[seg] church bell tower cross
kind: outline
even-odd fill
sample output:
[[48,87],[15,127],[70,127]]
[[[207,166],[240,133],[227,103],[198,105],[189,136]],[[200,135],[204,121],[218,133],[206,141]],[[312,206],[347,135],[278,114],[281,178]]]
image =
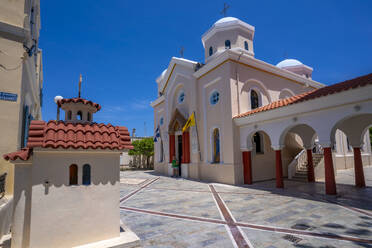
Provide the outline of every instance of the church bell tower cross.
[[224,17],[226,17],[227,8],[228,10],[230,6],[226,3],[224,3],[224,7],[222,11],[219,13],[223,14]]
[[81,88],[82,78],[82,74],[80,74],[79,83],[79,89],[78,98],[81,98]]

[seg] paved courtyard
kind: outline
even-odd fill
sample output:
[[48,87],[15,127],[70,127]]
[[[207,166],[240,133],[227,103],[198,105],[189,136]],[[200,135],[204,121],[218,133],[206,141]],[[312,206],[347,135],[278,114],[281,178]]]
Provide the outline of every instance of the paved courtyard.
[[266,248],[293,247],[309,248],[314,247],[372,247],[372,167],[365,167],[365,176],[368,187],[364,189],[358,189],[352,186],[354,178],[352,170],[339,171],[336,177],[338,196],[324,196],[324,183],[308,183],[289,181],[285,180],[285,189],[280,190],[275,188],[275,181],[257,183],[250,186],[235,186],[213,183],[209,183],[157,175],[150,171],[139,171],[121,172],[121,219],[141,238],[143,247],[262,247]]

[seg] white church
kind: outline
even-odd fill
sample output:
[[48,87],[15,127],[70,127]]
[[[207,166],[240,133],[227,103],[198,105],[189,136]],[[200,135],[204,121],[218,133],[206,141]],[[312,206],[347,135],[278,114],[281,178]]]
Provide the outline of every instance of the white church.
[[[154,129],[159,128],[160,137],[155,144],[155,161],[154,165],[156,172],[172,176],[171,160],[175,157],[180,163],[181,176],[187,178],[232,184],[250,184],[261,181],[275,179],[277,188],[285,187],[283,178],[301,179],[311,182],[321,178],[325,178],[325,193],[330,194],[337,194],[335,176],[338,169],[355,168],[355,185],[360,188],[365,186],[363,166],[372,165],[371,148],[368,129],[372,122],[372,74],[367,75],[329,86],[312,80],[313,68],[294,59],[287,59],[275,65],[256,59],[254,51],[254,27],[234,17],[226,17],[217,21],[201,36],[205,54],[205,63],[173,57],[165,71],[156,79],[158,96],[151,104],[154,109]],[[182,128],[194,112],[197,124],[182,132]]]

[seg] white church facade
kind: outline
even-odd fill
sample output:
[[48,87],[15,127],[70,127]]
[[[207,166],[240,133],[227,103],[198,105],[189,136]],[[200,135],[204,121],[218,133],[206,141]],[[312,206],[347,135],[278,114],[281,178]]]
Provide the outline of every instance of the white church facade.
[[[160,137],[155,144],[154,168],[157,172],[168,175],[172,175],[171,161],[174,157],[181,162],[181,177],[233,184],[248,184],[265,180],[276,179],[277,188],[283,187],[283,178],[301,176],[311,182],[319,178],[325,178],[326,194],[336,194],[335,174],[338,169],[355,168],[357,186],[364,187],[363,165],[371,165],[372,159],[368,128],[372,123],[372,75],[367,75],[327,87],[323,84],[312,80],[312,68],[294,59],[286,59],[275,66],[254,58],[254,27],[236,18],[226,17],[216,22],[201,38],[205,51],[205,64],[181,58],[172,57],[167,69],[156,79],[158,94],[158,98],[150,104],[154,109],[154,129],[159,128]],[[182,127],[194,112],[197,124],[182,132]]]

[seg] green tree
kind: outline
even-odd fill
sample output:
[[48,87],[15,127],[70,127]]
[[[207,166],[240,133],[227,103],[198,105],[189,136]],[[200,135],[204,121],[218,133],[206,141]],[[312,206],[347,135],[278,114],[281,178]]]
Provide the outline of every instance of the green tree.
[[149,168],[150,166],[150,159],[154,154],[154,142],[152,138],[144,138],[146,139],[137,140],[133,141],[132,144],[134,147],[134,149],[130,150],[128,154],[131,155],[142,155],[146,157],[146,167]]

